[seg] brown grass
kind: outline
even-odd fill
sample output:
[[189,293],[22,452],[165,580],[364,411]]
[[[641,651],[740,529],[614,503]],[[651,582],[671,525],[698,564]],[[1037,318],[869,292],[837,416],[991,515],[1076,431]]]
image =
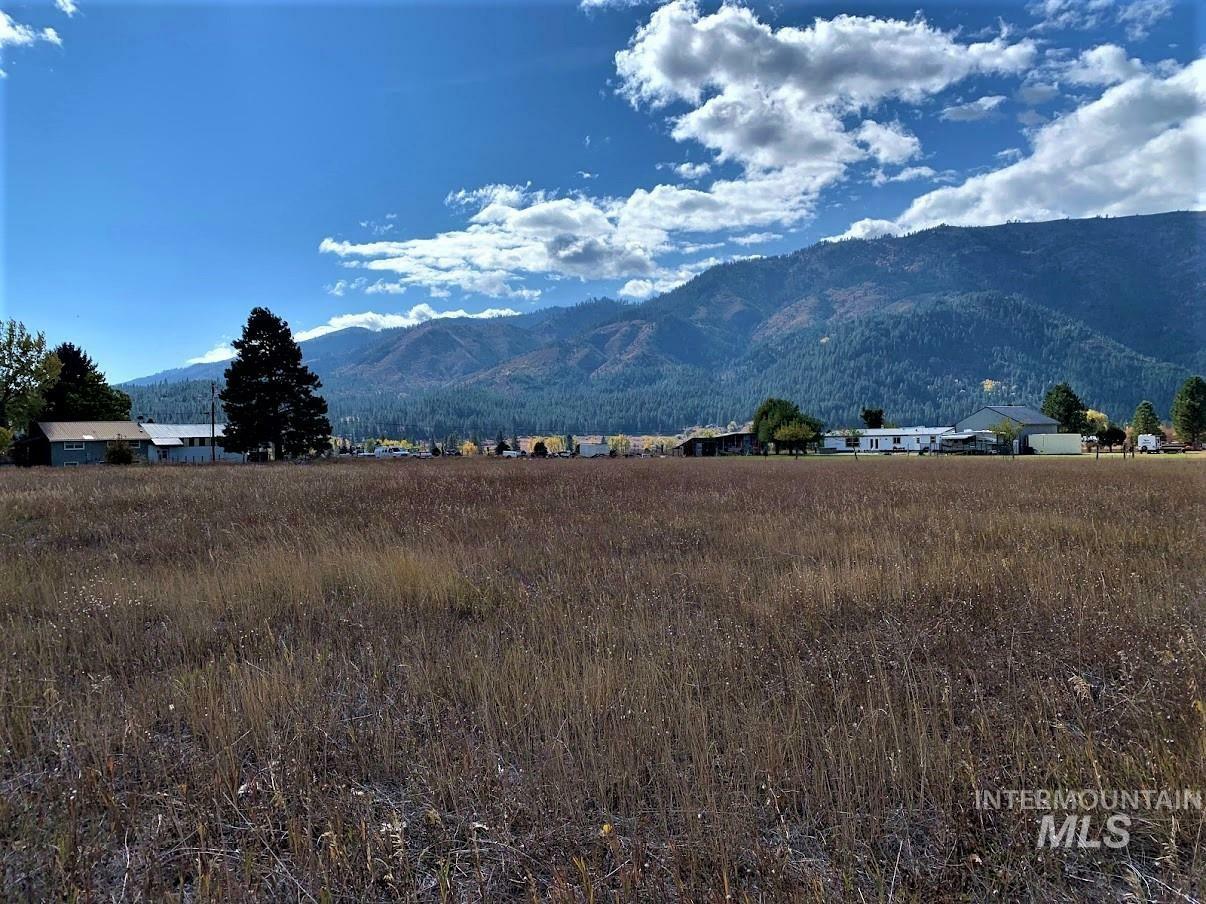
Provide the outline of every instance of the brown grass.
[[114,899],[687,901],[1198,898],[1205,864],[1202,812],[1143,812],[1124,851],[1036,851],[1037,813],[977,811],[975,788],[1202,788],[1206,759],[1203,509],[1206,469],[1200,463],[816,460],[454,461],[0,472],[0,898]]

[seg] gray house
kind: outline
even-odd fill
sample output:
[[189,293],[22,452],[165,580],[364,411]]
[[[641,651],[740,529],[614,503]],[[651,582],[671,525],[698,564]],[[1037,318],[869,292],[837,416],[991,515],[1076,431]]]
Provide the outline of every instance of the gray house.
[[1059,432],[1059,425],[1057,421],[1028,406],[1016,405],[991,405],[983,407],[956,423],[954,430],[958,433],[989,430],[1004,421],[1012,422],[1019,430],[1019,450],[1025,450],[1028,437],[1034,434],[1053,434]]
[[201,424],[169,424],[145,422],[141,426],[151,439],[148,460],[152,462],[185,463],[242,462],[247,460],[247,455],[227,451],[223,448],[224,424],[218,424],[212,428],[213,437],[211,442],[211,425],[207,423]]
[[39,422],[33,442],[35,450],[34,462],[59,467],[104,462],[107,448],[119,442],[129,446],[136,459],[146,459],[150,438],[139,424],[133,421],[85,422]]

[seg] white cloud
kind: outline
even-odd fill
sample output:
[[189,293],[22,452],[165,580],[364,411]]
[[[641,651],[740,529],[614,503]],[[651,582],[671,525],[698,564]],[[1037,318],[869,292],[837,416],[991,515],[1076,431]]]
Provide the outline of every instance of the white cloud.
[[378,331],[395,328],[414,326],[433,319],[454,318],[489,319],[519,315],[518,311],[508,308],[492,308],[474,313],[459,309],[440,311],[423,302],[414,306],[408,312],[397,314],[384,314],[371,311],[333,316],[324,324],[305,330],[295,332],[294,336],[297,341],[301,342],[334,332],[355,327]]
[[904,168],[894,174],[890,175],[881,169],[877,169],[872,172],[872,181],[874,185],[879,186],[890,183],[899,183],[922,180],[933,181],[952,181],[955,177],[954,171],[950,170],[939,172],[928,166],[914,166]]
[[577,174],[582,180],[587,181],[597,179],[599,174],[583,170],[579,170]]
[[781,234],[770,232],[760,232],[758,233],[750,233],[734,237],[730,240],[737,244],[746,246],[774,241],[784,238]]
[[1060,95],[1060,91],[1057,85],[1037,81],[1033,81],[1022,85],[1017,91],[1016,96],[1018,100],[1030,106],[1037,106],[1052,100]]
[[1143,40],[1155,24],[1171,13],[1172,7],[1172,0],[1136,0],[1118,10],[1117,21],[1125,27],[1128,38],[1133,41]]
[[906,211],[894,220],[862,220],[852,225],[843,238],[910,232],[943,223],[954,225],[989,225],[1013,219],[1046,220],[1064,217],[1111,216],[1206,208],[1206,181],[1202,177],[1206,143],[1206,61],[1200,59],[1162,78],[1144,72],[1106,90],[1102,96],[1037,129],[1030,154],[997,170],[972,177],[960,185],[934,190],[915,199]]
[[687,162],[678,164],[658,164],[656,169],[669,169],[682,179],[689,181],[696,181],[710,174],[712,166],[706,162],[693,163]]
[[29,46],[39,42],[46,42],[61,46],[61,40],[56,30],[49,27],[37,29],[14,20],[4,11],[0,9],[0,49],[9,46]]
[[884,124],[869,120],[862,123],[856,134],[857,141],[866,147],[870,154],[883,164],[898,164],[906,162],[919,154],[921,150],[920,141],[898,123]]
[[76,3],[71,0],[54,0],[57,9],[69,17],[73,16],[78,10]]
[[227,341],[216,345],[208,351],[199,356],[187,359],[186,365],[216,363],[233,358],[236,354],[235,350]]
[[1041,20],[1037,27],[1041,30],[1058,30],[1065,29],[1090,30],[1114,23],[1125,27],[1129,40],[1142,40],[1158,22],[1170,14],[1173,7],[1172,0],[1134,0],[1128,3],[1117,3],[1113,0],[1035,0],[1026,9]]
[[[660,111],[672,104],[678,108],[667,114],[672,139],[696,143],[735,166],[736,174],[704,186],[661,184],[636,189],[625,197],[564,196],[523,185],[494,184],[451,192],[446,203],[468,214],[465,227],[411,240],[354,242],[331,236],[322,240],[319,251],[339,256],[344,266],[390,276],[364,290],[387,293],[418,285],[439,296],[455,291],[504,298],[535,298],[542,290],[529,284],[534,279],[622,280],[629,298],[660,291],[689,278],[698,262],[680,263],[675,257],[720,235],[791,227],[811,217],[820,192],[843,179],[849,166],[865,161],[899,165],[921,154],[920,140],[899,123],[868,118],[889,99],[916,104],[973,75],[1020,73],[1033,63],[1036,46],[1029,40],[1012,42],[1003,36],[968,44],[918,18],[908,21],[853,16],[819,19],[806,28],[772,28],[748,9],[727,4],[707,16],[691,0],[674,0],[654,11],[616,58],[619,92],[635,106]],[[687,163],[676,166],[674,175],[688,183],[710,174],[711,163]]]
[[584,11],[592,11],[611,8],[614,9],[624,9],[644,5],[653,0],[579,0],[579,8]]
[[[521,313],[510,308],[491,308],[478,312],[471,312],[461,309],[441,311],[421,302],[402,314],[384,314],[371,311],[333,316],[324,324],[304,330],[294,332],[294,337],[299,343],[345,329],[358,327],[374,331],[404,327],[412,327],[433,319],[454,318],[489,319],[517,315]],[[205,354],[186,360],[187,364],[216,363],[234,358],[237,351],[227,342],[221,342]]]
[[1063,69],[1063,78],[1076,85],[1111,85],[1125,81],[1143,72],[1144,68],[1139,59],[1128,59],[1124,49],[1114,44],[1104,44],[1085,51]]
[[990,117],[1007,99],[1001,95],[981,97],[973,101],[944,108],[939,115],[941,119],[949,121],[976,121]]

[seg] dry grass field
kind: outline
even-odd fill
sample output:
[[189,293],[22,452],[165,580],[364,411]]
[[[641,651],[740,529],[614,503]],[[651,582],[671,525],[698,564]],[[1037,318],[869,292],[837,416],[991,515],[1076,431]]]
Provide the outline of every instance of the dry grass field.
[[1206,782],[1206,546],[1203,542],[1206,463],[1189,461],[823,460],[437,461],[0,472],[0,899],[79,900],[760,901],[1200,900],[1206,861],[1203,813],[1193,810],[1138,813],[1126,849],[1036,851],[1038,813],[976,809],[976,789],[1201,789]]

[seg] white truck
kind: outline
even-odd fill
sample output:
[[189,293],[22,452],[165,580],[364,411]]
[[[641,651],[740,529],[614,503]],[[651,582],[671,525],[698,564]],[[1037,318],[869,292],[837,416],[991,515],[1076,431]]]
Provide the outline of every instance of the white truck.
[[1183,452],[1187,449],[1185,443],[1169,442],[1165,441],[1163,437],[1150,434],[1141,434],[1138,438],[1136,444],[1137,451],[1141,453],[1174,453]]

